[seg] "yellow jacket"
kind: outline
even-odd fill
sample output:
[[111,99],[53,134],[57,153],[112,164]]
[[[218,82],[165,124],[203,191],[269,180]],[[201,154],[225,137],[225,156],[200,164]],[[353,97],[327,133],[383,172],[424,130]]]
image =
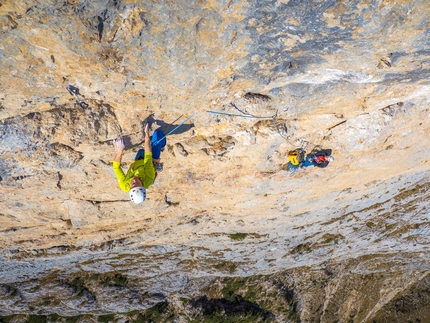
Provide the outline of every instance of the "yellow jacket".
[[155,178],[155,168],[152,159],[152,152],[145,152],[144,159],[134,161],[131,165],[126,175],[124,173],[119,162],[113,161],[113,169],[118,180],[119,185],[121,189],[125,192],[130,192],[130,183],[134,177],[138,177],[142,182],[145,188],[148,188],[154,182]]

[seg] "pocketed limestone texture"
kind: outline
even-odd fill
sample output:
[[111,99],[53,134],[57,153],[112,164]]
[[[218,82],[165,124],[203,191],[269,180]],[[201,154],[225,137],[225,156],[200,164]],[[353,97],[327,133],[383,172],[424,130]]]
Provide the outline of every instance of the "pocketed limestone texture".
[[[430,156],[430,3],[425,0],[353,0],[349,1],[247,0],[143,1],[131,0],[0,0],[0,321],[54,321],[131,321],[276,322],[425,322],[430,319],[428,296],[430,214],[429,210]],[[135,206],[118,186],[111,166],[115,151],[112,140],[123,135],[127,143],[122,165],[127,170],[142,142],[145,122],[168,133],[191,115],[191,119],[170,134],[161,157],[165,167],[147,193],[147,201]],[[288,151],[299,147],[332,149],[335,160],[325,169],[310,168],[288,173]],[[76,86],[81,104],[65,87]]]

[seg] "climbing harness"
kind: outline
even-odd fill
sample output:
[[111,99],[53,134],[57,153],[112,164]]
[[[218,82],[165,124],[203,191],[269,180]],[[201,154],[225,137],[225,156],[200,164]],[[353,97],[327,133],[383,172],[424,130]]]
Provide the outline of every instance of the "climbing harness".
[[84,109],[88,108],[90,106],[87,104],[82,100],[78,97],[79,93],[79,89],[78,88],[71,85],[67,85],[66,88],[70,94],[74,96],[79,103],[80,106]]
[[156,142],[151,145],[155,146],[156,145],[165,138],[172,133],[187,121],[193,117],[195,115],[193,115],[191,116],[185,120],[180,124],[173,129],[161,138],[156,141]]

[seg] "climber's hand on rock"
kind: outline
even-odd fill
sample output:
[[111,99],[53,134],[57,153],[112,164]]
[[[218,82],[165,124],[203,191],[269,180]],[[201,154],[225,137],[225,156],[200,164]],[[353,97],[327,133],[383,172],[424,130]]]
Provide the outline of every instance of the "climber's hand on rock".
[[124,139],[122,137],[118,137],[120,138],[117,138],[114,142],[116,149],[117,152],[123,152],[124,148],[125,150],[125,146]]

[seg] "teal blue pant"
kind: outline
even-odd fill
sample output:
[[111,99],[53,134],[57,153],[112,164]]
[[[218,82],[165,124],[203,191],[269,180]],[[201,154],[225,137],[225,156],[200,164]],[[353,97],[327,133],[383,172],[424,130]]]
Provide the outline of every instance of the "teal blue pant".
[[[160,158],[162,147],[163,149],[166,144],[166,138],[164,138],[164,133],[159,129],[157,129],[152,136],[151,140],[152,148],[152,154],[154,159],[158,159]],[[144,159],[144,149],[139,149],[136,155],[135,160],[139,160]],[[163,138],[161,141],[158,141],[162,138]],[[154,143],[158,144],[154,145]]]

